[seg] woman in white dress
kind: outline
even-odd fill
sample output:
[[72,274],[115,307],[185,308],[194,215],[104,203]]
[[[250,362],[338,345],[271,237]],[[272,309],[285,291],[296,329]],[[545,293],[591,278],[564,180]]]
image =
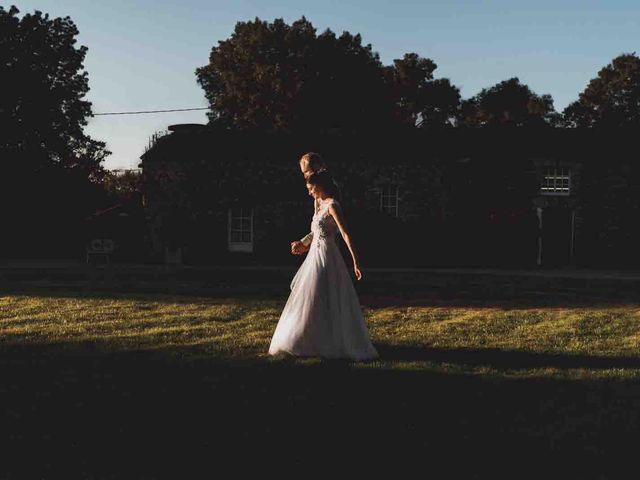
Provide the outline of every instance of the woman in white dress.
[[326,358],[341,358],[359,361],[373,359],[379,356],[369,337],[357,294],[337,243],[337,232],[339,231],[351,254],[355,276],[359,281],[362,277],[356,253],[349,235],[339,202],[334,197],[335,185],[329,172],[323,171],[312,175],[307,180],[307,188],[316,201],[317,209],[310,224],[313,237],[307,256],[292,280],[290,287],[291,291],[270,343],[269,354],[274,355],[283,352],[296,356],[316,356]]
[[[309,152],[303,155],[302,155],[299,161],[299,167],[306,181],[312,174],[327,170],[327,166],[320,154],[315,152]],[[291,242],[291,252],[296,255],[300,255],[305,253],[309,250],[313,237],[313,233],[311,232],[299,240]],[[334,177],[333,181],[335,189],[334,192],[334,198],[341,202],[340,189]],[[317,211],[317,200],[314,198],[314,211]]]

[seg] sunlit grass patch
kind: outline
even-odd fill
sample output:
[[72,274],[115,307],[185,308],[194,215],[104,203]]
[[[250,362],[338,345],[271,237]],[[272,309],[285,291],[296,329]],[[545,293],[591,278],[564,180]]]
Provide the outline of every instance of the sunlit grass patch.
[[183,346],[195,344],[204,347],[208,345],[247,348],[253,344],[255,339],[264,335],[264,319],[273,318],[276,312],[275,305],[263,302],[257,304],[253,301],[240,302],[236,299],[178,298],[160,295],[110,298],[35,296],[21,296],[3,297],[0,306],[0,333],[5,343],[74,343],[91,342],[102,348],[137,349]]
[[[355,368],[427,369],[460,373],[517,375],[602,376],[625,377],[639,373],[635,365],[590,368],[589,362],[571,362],[578,356],[634,358],[640,346],[640,310],[637,306],[520,308],[437,306],[398,306],[379,308],[364,307],[364,311],[371,337],[381,352],[381,359]],[[177,350],[183,356],[210,356],[275,361],[266,352],[285,299],[244,296],[216,298],[153,294],[91,296],[42,294],[38,295],[15,295],[0,297],[0,337],[5,345],[57,345],[63,348],[91,345],[93,350]],[[508,355],[521,355],[511,365]],[[572,366],[562,366],[562,359],[566,357]],[[294,359],[298,362],[314,362],[309,359]]]

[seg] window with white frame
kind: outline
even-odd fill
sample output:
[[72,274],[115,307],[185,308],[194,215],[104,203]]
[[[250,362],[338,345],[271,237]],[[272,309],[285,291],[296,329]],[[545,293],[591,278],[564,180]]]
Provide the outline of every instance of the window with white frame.
[[398,190],[399,190],[397,186],[385,186],[380,189],[380,210],[383,212],[396,217],[398,216]]
[[238,252],[253,252],[253,209],[244,207],[236,207],[228,209],[228,245],[229,251]]
[[548,167],[544,169],[542,180],[541,191],[542,195],[569,195],[571,186],[571,174],[569,169],[564,167]]

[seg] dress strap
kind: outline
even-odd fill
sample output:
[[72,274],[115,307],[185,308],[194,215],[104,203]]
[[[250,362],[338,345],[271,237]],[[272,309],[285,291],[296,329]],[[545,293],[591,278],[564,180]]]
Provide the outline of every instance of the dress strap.
[[322,202],[319,210],[321,209],[323,210],[328,209],[329,206],[333,204],[337,204],[339,205],[337,201],[333,198],[330,198],[325,201],[320,200]]

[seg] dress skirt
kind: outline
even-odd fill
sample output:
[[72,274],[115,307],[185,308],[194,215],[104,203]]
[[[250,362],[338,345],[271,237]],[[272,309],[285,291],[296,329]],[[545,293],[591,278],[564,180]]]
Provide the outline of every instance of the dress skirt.
[[379,354],[370,340],[356,290],[339,248],[334,238],[323,238],[315,235],[307,255],[290,284],[290,294],[278,322],[269,347],[269,354],[274,355],[280,352],[285,352],[297,356],[317,356],[327,358],[346,358],[356,360],[365,360],[377,358]]

